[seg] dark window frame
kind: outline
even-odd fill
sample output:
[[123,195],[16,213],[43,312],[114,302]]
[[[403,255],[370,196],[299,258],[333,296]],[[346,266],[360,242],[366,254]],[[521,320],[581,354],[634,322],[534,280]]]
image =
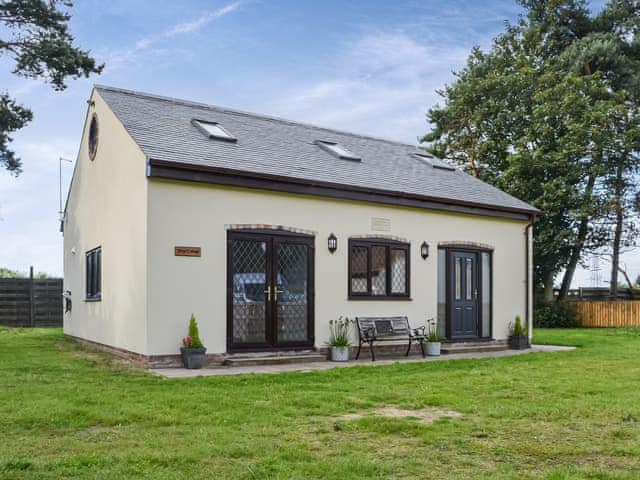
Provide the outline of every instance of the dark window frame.
[[[350,238],[348,244],[348,296],[349,300],[410,300],[410,266],[411,262],[410,247],[409,243],[383,238]],[[367,249],[367,292],[354,292],[352,289],[352,251],[354,247],[361,247]],[[385,247],[385,287],[386,291],[385,295],[372,295],[372,272],[371,265],[372,247]],[[405,252],[405,291],[402,293],[393,293],[391,282],[391,250],[401,250]]]
[[85,301],[101,301],[101,246],[85,252]]

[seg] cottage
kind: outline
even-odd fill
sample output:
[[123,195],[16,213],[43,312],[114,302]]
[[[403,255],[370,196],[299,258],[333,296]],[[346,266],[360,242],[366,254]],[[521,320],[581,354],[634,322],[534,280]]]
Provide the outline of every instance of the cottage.
[[328,321],[339,316],[406,315],[415,327],[433,316],[450,342],[491,342],[503,345],[515,315],[531,318],[531,225],[538,210],[412,145],[208,105],[96,85],[90,97],[82,139],[62,223],[64,238],[64,281],[74,303],[63,319],[65,334],[135,357],[151,365],[174,363],[191,313],[195,313],[211,360],[248,352],[290,352],[323,348],[329,334]]

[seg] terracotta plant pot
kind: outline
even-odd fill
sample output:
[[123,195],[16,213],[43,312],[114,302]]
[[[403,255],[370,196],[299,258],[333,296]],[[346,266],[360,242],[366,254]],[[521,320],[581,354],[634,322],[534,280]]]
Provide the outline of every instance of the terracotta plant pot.
[[182,358],[184,367],[188,369],[199,369],[203,367],[205,359],[206,348],[188,348],[182,347],[181,350]]

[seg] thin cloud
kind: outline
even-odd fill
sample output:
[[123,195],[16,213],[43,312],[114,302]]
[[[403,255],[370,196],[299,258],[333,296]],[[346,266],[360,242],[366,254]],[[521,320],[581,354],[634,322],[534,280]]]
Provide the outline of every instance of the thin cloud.
[[112,70],[133,59],[146,51],[152,46],[176,36],[195,32],[205,27],[212,22],[237,10],[241,5],[242,1],[236,1],[218,9],[207,13],[201,17],[185,22],[179,23],[159,33],[146,36],[136,42],[134,47],[122,53],[116,54],[107,62],[108,68]]
[[294,87],[267,106],[267,111],[274,111],[283,116],[320,124],[412,143],[416,143],[417,137],[426,133],[428,126],[425,120],[426,108],[438,100],[435,90],[451,79],[451,67],[464,64],[468,51],[468,47],[453,45],[430,45],[403,31],[367,33],[345,45],[340,56],[328,65],[326,77],[320,76],[315,81],[301,87]]
[[179,24],[168,30],[164,34],[164,38],[168,38],[175,35],[193,32],[202,28],[213,21],[238,9],[241,4],[239,1],[230,4],[215,11],[211,12],[200,18],[192,21]]

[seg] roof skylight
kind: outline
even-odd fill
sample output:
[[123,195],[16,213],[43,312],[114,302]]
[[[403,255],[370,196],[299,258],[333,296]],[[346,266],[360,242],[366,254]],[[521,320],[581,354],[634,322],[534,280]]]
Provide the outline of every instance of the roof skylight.
[[317,140],[314,143],[326,151],[338,157],[338,158],[355,161],[361,161],[362,158],[351,152],[337,143],[333,142]]
[[424,153],[420,152],[420,153],[417,152],[412,154],[426,163],[430,165],[434,168],[452,171],[456,168],[447,163],[428,153],[424,152]]
[[210,122],[199,120],[192,120],[192,124],[196,126],[199,130],[210,138],[213,139],[223,140],[232,142],[236,142],[238,140],[226,130],[222,126],[216,122]]

